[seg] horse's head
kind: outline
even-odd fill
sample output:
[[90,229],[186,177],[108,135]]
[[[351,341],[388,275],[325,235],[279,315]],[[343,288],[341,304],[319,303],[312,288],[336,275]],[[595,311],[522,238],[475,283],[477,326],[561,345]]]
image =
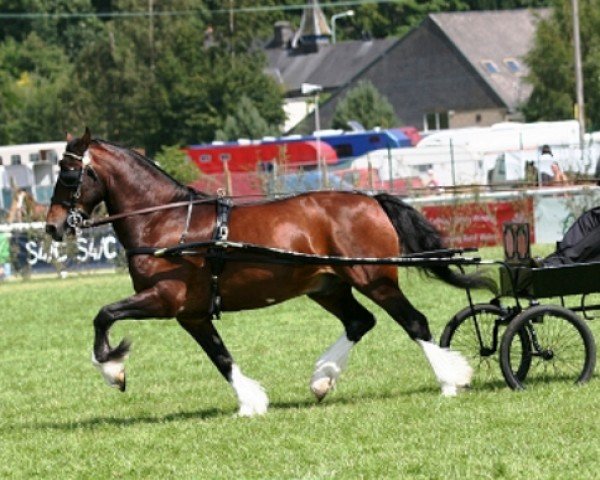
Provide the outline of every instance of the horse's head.
[[67,137],[68,143],[62,158],[59,163],[60,171],[46,219],[46,232],[51,235],[53,239],[60,241],[66,232],[75,232],[77,228],[81,227],[83,221],[102,200],[104,195],[104,189],[91,165],[92,159],[88,151],[91,141],[90,131],[86,128],[84,135],[80,138]]

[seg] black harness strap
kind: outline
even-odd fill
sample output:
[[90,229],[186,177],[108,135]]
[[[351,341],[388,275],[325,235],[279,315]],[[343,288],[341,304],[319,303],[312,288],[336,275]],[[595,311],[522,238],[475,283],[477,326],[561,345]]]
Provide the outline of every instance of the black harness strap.
[[[209,314],[215,319],[220,319],[221,313],[221,298],[219,286],[219,277],[223,271],[225,266],[225,247],[218,245],[211,246],[208,250],[207,260],[211,271],[211,304]],[[228,238],[229,230],[228,224],[230,212],[233,204],[231,198],[217,197],[216,204],[216,219],[215,230],[213,236],[213,241],[218,242],[226,242]]]

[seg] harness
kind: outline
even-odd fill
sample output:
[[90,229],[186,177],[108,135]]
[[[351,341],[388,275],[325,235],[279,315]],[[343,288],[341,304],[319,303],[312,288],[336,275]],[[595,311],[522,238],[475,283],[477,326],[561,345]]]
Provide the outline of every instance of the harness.
[[84,172],[91,171],[95,178],[95,174],[89,164],[89,160],[85,155],[81,156],[66,151],[62,156],[68,156],[82,162],[82,168],[77,168],[65,170],[61,168],[58,177],[58,182],[70,191],[69,201],[58,201],[53,195],[50,201],[50,205],[57,204],[62,205],[68,209],[66,224],[75,231],[75,235],[80,235],[84,223],[88,217],[87,213],[76,207],[76,203],[81,194],[81,188],[83,181]]
[[219,286],[219,277],[223,271],[226,263],[225,252],[225,248],[223,245],[228,241],[229,229],[228,224],[230,212],[233,205],[232,199],[220,196],[216,200],[216,217],[215,228],[213,236],[214,245],[208,248],[207,259],[211,273],[211,303],[209,312],[213,319],[220,319],[221,313],[221,298]]

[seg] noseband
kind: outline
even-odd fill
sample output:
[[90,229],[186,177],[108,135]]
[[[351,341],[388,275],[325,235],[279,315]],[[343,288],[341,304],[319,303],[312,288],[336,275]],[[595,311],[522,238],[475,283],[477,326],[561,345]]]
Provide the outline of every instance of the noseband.
[[[70,195],[69,200],[63,201],[56,200],[54,196],[51,199],[51,205],[57,204],[66,207],[68,211],[66,222],[67,226],[75,230],[77,236],[80,232],[85,220],[89,217],[84,211],[76,207],[76,203],[81,194],[81,188],[83,181],[83,175],[88,169],[93,172],[89,163],[88,155],[80,156],[66,150],[63,154],[63,161],[65,157],[71,157],[81,162],[81,168],[75,168],[67,170],[61,168],[58,177],[58,182],[70,191]],[[96,178],[95,174],[91,175]]]

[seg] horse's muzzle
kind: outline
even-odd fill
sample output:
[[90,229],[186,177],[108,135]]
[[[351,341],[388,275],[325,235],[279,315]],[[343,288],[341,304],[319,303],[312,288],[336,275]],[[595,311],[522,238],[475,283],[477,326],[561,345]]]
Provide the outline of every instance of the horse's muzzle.
[[64,232],[64,228],[56,226],[57,225],[47,223],[45,229],[46,233],[51,236],[53,240],[57,241],[61,241],[63,240]]

